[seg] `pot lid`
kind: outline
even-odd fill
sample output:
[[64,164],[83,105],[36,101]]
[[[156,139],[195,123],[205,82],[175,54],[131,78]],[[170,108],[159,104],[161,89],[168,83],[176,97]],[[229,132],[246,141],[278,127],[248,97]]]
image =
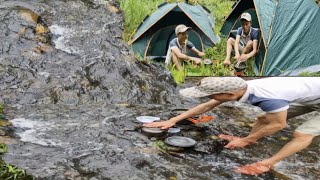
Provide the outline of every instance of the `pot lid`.
[[160,118],[159,117],[149,116],[140,116],[135,118],[137,119],[137,120],[143,123],[151,123],[151,122],[160,120]]
[[183,147],[191,147],[195,145],[196,143],[196,141],[190,138],[178,136],[171,136],[173,137],[169,137],[165,139],[165,143],[172,146]]

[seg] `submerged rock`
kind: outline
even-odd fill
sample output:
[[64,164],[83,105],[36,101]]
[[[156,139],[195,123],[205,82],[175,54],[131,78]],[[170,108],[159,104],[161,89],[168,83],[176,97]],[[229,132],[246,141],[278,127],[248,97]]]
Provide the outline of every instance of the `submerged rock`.
[[18,1],[1,1],[0,12],[1,23],[0,34],[1,41],[0,46],[0,95],[6,104],[85,104],[128,103],[132,104],[149,103],[165,104],[179,101],[175,88],[175,84],[170,74],[161,66],[140,63],[130,51],[129,47],[121,40],[123,17],[116,9],[116,3],[111,1],[79,1]]

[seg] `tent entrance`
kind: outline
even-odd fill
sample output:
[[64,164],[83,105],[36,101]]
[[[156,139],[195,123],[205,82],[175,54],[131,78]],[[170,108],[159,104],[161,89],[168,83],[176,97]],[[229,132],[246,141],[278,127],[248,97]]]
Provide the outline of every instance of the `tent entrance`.
[[[154,60],[164,60],[166,57],[167,51],[169,47],[169,45],[172,39],[176,38],[175,31],[175,27],[177,26],[173,25],[175,26],[168,26],[160,29],[153,34],[150,39],[147,46],[144,57],[149,60],[153,59]],[[188,36],[188,40],[191,41],[198,50],[202,51],[204,50],[204,46],[202,42],[201,36],[195,31],[193,30],[189,30]],[[191,51],[187,51],[189,56],[197,57],[198,56]]]

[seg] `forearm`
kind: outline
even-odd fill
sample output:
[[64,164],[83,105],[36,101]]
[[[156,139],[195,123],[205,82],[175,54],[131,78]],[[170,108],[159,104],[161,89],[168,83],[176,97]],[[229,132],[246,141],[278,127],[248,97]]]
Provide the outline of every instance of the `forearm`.
[[191,57],[189,57],[189,60],[196,62],[197,60],[201,60],[201,58]]
[[221,104],[223,102],[215,101],[217,100],[212,100],[206,103],[201,104],[183,113],[177,116],[170,119],[170,121],[174,122],[175,123],[180,121],[184,119],[190,118],[190,117],[204,113],[208,111]]
[[303,134],[295,132],[295,137],[288,143],[277,153],[272,157],[266,160],[265,161],[271,165],[273,165],[278,162],[285,158],[290,156],[304,149],[310,145],[314,136],[312,135]]
[[255,132],[251,134],[243,139],[251,143],[254,143],[261,138],[266,136],[271,135],[284,128],[285,126],[281,124],[274,123],[270,123],[265,125]]
[[234,48],[235,52],[235,56],[240,56],[239,47],[239,43],[236,42]]
[[190,57],[185,54],[181,53],[177,55],[178,58],[184,60],[190,60],[191,57]]
[[248,59],[254,56],[255,56],[257,51],[256,50],[252,50],[249,54],[248,52]]

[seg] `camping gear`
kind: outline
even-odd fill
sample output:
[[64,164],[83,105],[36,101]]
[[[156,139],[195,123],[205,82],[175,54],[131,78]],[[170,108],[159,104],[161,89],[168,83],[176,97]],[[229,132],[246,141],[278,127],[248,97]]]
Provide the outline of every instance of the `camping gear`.
[[160,118],[159,117],[147,116],[140,116],[135,118],[140,122],[145,123],[151,123],[151,122],[160,120]]
[[168,133],[172,134],[179,133],[181,131],[180,128],[169,128],[168,131]]
[[[204,115],[200,116],[194,116],[190,118],[185,119],[176,123],[176,124],[181,125],[197,124],[202,123],[208,122],[214,119],[214,117],[212,116],[207,116]],[[189,109],[172,109],[170,113],[171,117],[174,117],[188,110]]]
[[[188,32],[188,40],[193,43],[198,50],[203,51],[208,47],[212,47],[220,41],[220,38],[214,34],[214,28],[215,24],[214,19],[210,14],[211,12],[207,9],[199,5],[191,5],[183,2],[179,3],[166,3],[166,2],[158,6],[158,8],[152,15],[144,17],[145,18],[138,27],[135,34],[129,42],[134,52],[140,55],[144,60],[151,59],[165,59],[171,40],[176,38],[175,29],[177,25],[183,24],[192,28]],[[190,51],[186,54],[195,57],[198,56],[191,51]]]
[[303,72],[320,72],[320,60],[319,62],[320,53],[318,43],[320,40],[319,31],[320,33],[320,12],[319,7],[314,0],[280,0],[282,1],[272,0],[267,1],[263,0],[238,0],[235,3],[230,14],[226,19],[221,30],[222,34],[228,37],[235,37],[237,29],[241,26],[240,16],[244,12],[250,13],[252,18],[252,28],[259,28],[259,33],[260,39],[258,43],[258,53],[255,58],[255,65],[254,70],[256,75],[266,76],[283,75],[298,75]]
[[234,64],[234,68],[236,72],[243,72],[246,68],[246,63],[244,62],[235,61]]
[[206,65],[208,65],[212,64],[212,60],[210,59],[204,59],[203,63]]
[[174,136],[166,138],[164,142],[169,145],[179,147],[185,147],[183,148],[191,147],[195,145],[196,145],[196,141],[190,138],[178,136]]
[[159,128],[152,128],[144,127],[141,129],[142,133],[143,133],[148,136],[156,137],[160,137],[165,135],[166,134],[166,130],[163,130]]

